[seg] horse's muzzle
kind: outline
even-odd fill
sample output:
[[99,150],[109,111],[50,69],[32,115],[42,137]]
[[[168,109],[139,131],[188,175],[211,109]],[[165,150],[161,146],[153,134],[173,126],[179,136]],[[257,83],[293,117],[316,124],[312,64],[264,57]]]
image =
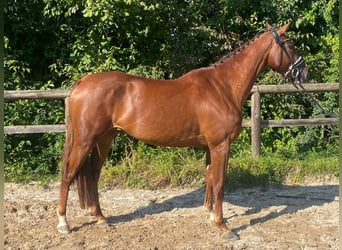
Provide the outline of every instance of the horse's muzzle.
[[305,64],[305,66],[301,71],[299,77],[298,76],[295,80],[295,82],[296,84],[299,80],[299,83],[305,83],[307,82],[309,78],[308,68]]

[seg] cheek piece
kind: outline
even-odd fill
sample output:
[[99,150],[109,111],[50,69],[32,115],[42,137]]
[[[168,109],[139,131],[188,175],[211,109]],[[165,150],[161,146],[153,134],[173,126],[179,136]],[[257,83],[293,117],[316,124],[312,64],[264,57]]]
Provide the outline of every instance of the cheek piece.
[[[305,63],[304,59],[300,56],[297,60],[294,60],[292,56],[289,53],[286,47],[285,48],[285,43],[290,40],[289,38],[282,40],[281,39],[277,32],[275,28],[272,27],[270,30],[276,42],[281,48],[285,53],[290,61],[290,65],[286,73],[285,74],[285,78],[292,79],[294,79],[294,83],[297,84],[297,83],[301,83],[301,76],[305,67]],[[282,57],[280,63],[279,67],[280,67],[282,62]]]

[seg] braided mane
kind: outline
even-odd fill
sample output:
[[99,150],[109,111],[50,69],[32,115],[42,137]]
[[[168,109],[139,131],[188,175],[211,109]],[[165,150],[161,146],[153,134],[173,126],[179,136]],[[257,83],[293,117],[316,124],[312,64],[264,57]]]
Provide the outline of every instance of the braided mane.
[[209,66],[213,66],[215,67],[226,62],[227,60],[236,55],[240,52],[246,48],[252,43],[259,38],[264,33],[260,33],[260,31],[256,36],[246,42],[238,48],[232,51],[228,54],[221,57],[219,60]]

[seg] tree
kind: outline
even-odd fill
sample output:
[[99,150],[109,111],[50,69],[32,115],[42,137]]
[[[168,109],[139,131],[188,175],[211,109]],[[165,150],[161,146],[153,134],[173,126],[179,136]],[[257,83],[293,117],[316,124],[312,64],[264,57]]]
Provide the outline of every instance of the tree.
[[[296,41],[297,46],[309,65],[312,82],[336,82],[338,78],[338,0],[317,0],[313,1],[295,0],[271,0],[251,1],[215,0],[211,1],[191,0],[147,0],[143,1],[131,0],[89,0],[85,1],[69,0],[26,0],[20,1],[8,0],[5,9],[5,89],[35,89],[70,88],[73,82],[84,74],[101,71],[118,70],[147,77],[168,79],[177,77],[192,69],[208,65],[229,52],[239,47],[246,41],[265,29],[266,20],[277,27],[292,20],[290,36]],[[6,165],[10,166],[14,162],[24,162],[29,157],[36,157],[34,161],[26,161],[21,169],[38,170],[42,158],[48,159],[45,165],[49,172],[57,168],[56,164],[63,142],[62,136],[50,135],[24,135],[20,136],[5,136]],[[25,102],[25,101],[5,103],[5,125],[21,124],[63,123],[63,107],[61,103]],[[284,97],[279,95],[263,98],[263,118],[275,118],[308,117],[317,115],[317,110],[300,96],[296,95]],[[331,142],[331,133],[336,135],[336,130],[329,128],[330,134],[323,132],[328,128],[317,128],[313,131],[306,128],[289,129],[265,130],[263,137],[265,147],[271,151],[280,148],[272,142],[281,141],[280,145],[299,145],[299,140],[291,144],[289,142],[304,135],[317,140],[307,140],[306,146],[313,147],[319,141],[322,149]],[[282,77],[267,71],[256,81],[260,84],[282,83]],[[329,93],[319,97],[325,100],[323,104],[333,111],[338,111],[337,99],[338,95]],[[238,139],[241,145],[248,145],[248,132]],[[54,149],[46,155],[39,154],[42,148]],[[249,115],[248,108],[243,114],[246,119]]]

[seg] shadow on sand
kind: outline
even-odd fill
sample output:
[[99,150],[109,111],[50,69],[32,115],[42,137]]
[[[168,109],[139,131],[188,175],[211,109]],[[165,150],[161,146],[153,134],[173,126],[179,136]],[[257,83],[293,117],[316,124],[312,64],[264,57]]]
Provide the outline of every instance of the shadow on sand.
[[[306,186],[288,186],[284,185],[276,188],[270,188],[264,192],[257,188],[253,189],[243,189],[225,194],[224,202],[232,205],[246,208],[245,214],[241,215],[235,215],[227,219],[247,215],[256,214],[265,209],[275,206],[283,206],[284,208],[275,212],[271,212],[266,215],[252,219],[248,225],[243,225],[237,228],[232,229],[236,234],[245,229],[250,225],[265,222],[286,214],[291,214],[304,209],[314,206],[318,206],[335,201],[338,194],[338,185]],[[159,203],[151,203],[146,206],[140,208],[131,213],[122,215],[112,216],[107,218],[109,223],[128,222],[138,218],[141,218],[147,215],[153,215],[171,211],[176,208],[195,208],[203,205],[203,201],[205,193],[205,188],[199,188],[183,195],[176,196]]]

